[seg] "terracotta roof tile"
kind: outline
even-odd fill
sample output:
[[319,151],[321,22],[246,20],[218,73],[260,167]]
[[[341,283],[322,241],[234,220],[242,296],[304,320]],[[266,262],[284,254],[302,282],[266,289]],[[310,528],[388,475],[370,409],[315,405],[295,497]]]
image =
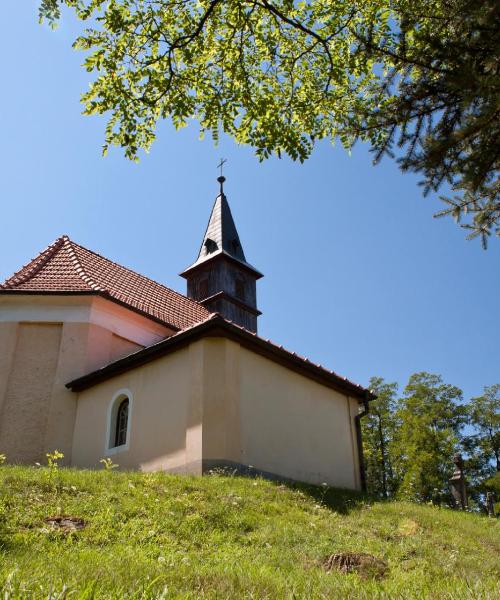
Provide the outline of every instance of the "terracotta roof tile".
[[183,329],[207,318],[211,313],[200,304],[173,290],[91,251],[75,243],[66,236],[62,236],[29,263],[0,285],[0,291],[17,291],[27,293],[59,293],[63,292],[78,293],[94,293],[102,295],[125,305],[175,329]]

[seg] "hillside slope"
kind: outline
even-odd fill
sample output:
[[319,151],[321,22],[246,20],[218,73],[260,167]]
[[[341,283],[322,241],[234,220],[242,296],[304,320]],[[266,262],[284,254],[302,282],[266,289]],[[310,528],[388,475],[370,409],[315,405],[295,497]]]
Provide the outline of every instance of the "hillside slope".
[[[500,557],[500,522],[438,508],[401,503],[371,503],[354,494],[311,487],[289,487],[265,481],[217,475],[201,478],[152,474],[83,471],[1,466],[0,473],[0,586],[5,600],[20,598],[348,598],[415,598],[450,599],[499,597]],[[335,553],[367,553],[385,561],[388,569],[345,573],[334,567],[330,572],[325,569],[325,559]],[[60,515],[79,518],[61,522]]]

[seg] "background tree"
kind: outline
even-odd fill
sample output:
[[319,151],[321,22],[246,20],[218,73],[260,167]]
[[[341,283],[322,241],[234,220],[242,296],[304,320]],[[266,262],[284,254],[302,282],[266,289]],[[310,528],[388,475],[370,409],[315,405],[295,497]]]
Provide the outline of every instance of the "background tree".
[[[487,481],[494,482],[492,478],[500,473],[500,384],[485,387],[483,395],[471,399],[467,406],[468,417],[472,430],[464,438],[462,443],[467,456],[466,468],[471,494],[477,503],[481,503],[482,497],[488,489]],[[500,495],[496,499],[500,503]]]
[[370,493],[386,498],[394,494],[394,477],[389,449],[394,431],[394,411],[398,387],[397,383],[386,383],[381,377],[371,377],[368,387],[377,395],[377,399],[371,402],[368,415],[362,421],[363,448],[365,463],[367,488]]
[[314,140],[325,137],[340,138],[347,147],[353,142],[351,120],[361,123],[357,115],[375,105],[382,96],[380,86],[371,85],[377,78],[372,68],[375,60],[354,51],[356,44],[355,31],[373,30],[372,37],[389,36],[389,0],[315,0],[311,3],[282,0],[42,0],[40,14],[54,23],[60,15],[60,5],[69,6],[78,17],[92,25],[75,43],[75,48],[91,51],[83,65],[97,74],[95,80],[83,98],[86,114],[111,113],[106,134],[105,150],[111,144],[124,147],[127,156],[135,159],[139,148],[150,149],[158,120],[169,118],[178,129],[191,119],[198,121],[202,133],[210,131],[216,140],[223,130],[238,142],[252,145],[261,159],[284,153],[303,161],[312,151]]
[[496,472],[500,472],[500,384],[485,387],[483,395],[478,397],[472,398],[468,406],[468,410],[470,417],[470,421],[476,431],[476,433],[473,438],[477,446],[488,462]]
[[397,407],[395,415],[396,428],[390,450],[396,479],[398,483],[398,496],[407,499],[424,502],[431,501],[439,503],[447,501],[449,497],[448,480],[453,471],[453,455],[459,448],[459,441],[462,428],[466,420],[466,411],[462,403],[462,391],[457,387],[443,383],[441,376],[422,372],[411,376]]
[[[500,515],[500,472],[496,472],[494,476],[485,481],[482,486],[482,491],[484,496],[488,492],[493,493],[494,501],[494,509],[496,516]],[[484,507],[485,511],[488,508]]]
[[237,141],[252,145],[261,159],[284,153],[302,161],[309,156],[317,139],[339,139],[348,149],[358,139],[370,142],[378,157],[392,152],[395,141],[402,151],[401,168],[422,173],[426,191],[437,190],[446,181],[458,192],[454,198],[444,198],[448,206],[441,214],[451,214],[457,219],[471,217],[464,225],[485,240],[492,231],[500,234],[499,144],[500,52],[499,4],[493,0],[212,0],[41,0],[40,17],[55,23],[64,4],[92,26],[74,43],[76,47],[90,52],[84,65],[97,76],[89,91],[83,97],[86,114],[109,114],[104,151],[112,144],[124,147],[127,157],[136,158],[139,148],[150,149],[158,120],[169,118],[179,128],[192,119],[199,121],[201,132],[210,131],[216,140],[222,130]]

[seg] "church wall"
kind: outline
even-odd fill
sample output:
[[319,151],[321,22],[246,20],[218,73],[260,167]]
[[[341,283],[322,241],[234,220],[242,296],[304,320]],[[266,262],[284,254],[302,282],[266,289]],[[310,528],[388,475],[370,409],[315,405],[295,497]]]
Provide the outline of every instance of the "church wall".
[[42,462],[45,448],[44,434],[46,430],[52,391],[52,385],[56,372],[61,341],[62,328],[61,324],[47,324],[23,323],[18,326],[14,354],[7,378],[0,417],[0,451],[6,454],[10,462],[23,462],[27,463]]
[[112,356],[113,360],[117,360],[132,353],[136,352],[144,347],[143,346],[126,339],[120,336],[113,334],[111,338],[110,352],[110,356]]
[[[100,469],[99,459],[108,456],[123,469],[140,469],[144,471],[160,470],[201,473],[201,409],[203,349],[200,345],[193,345],[106,381],[78,394],[72,461],[75,466]],[[129,418],[130,436],[128,448],[119,450],[108,450],[108,414],[113,398],[121,391],[132,399]]]
[[358,403],[352,399],[225,339],[214,339],[208,342],[207,356],[212,362],[212,368],[205,369],[207,374],[203,424],[203,458],[207,467],[220,463],[250,466],[265,473],[318,484],[325,483],[339,487],[360,489],[359,468],[353,418],[358,409]]
[[241,456],[240,382],[239,345],[223,338],[207,338],[199,342],[204,348],[204,383],[203,406],[203,460],[210,464],[210,460],[223,459],[241,462]]
[[[355,433],[354,418],[358,411],[358,401],[280,365],[225,338],[206,337],[180,350],[105,381],[79,393],[73,448],[73,466],[100,468],[99,460],[107,455],[124,469],[159,470],[199,474],[216,466],[247,467],[274,476],[353,489],[360,489],[359,466]],[[121,390],[132,395],[129,447],[116,452],[106,450],[108,412],[113,398]]]
[[92,302],[90,320],[94,324],[100,326],[111,331],[117,336],[141,346],[147,346],[157,342],[174,333],[174,331],[161,324],[160,324],[115,303],[100,297],[94,297]]
[[61,322],[92,323],[140,346],[150,345],[172,334],[173,330],[169,328],[104,298],[90,295],[58,295],[10,294],[0,296],[0,323],[15,322]]
[[262,470],[284,475],[293,479],[319,484],[324,482],[338,487],[351,488],[359,487],[352,431],[351,403],[348,397],[245,349],[240,349],[240,407],[242,462]]
[[[0,420],[2,412],[8,381],[15,353],[18,329],[18,323],[4,323],[0,322]],[[2,453],[1,448],[0,453]]]
[[45,453],[57,449],[65,454],[64,464],[70,464],[76,411],[76,396],[64,387],[67,382],[141,348],[146,344],[153,343],[169,334],[171,330],[106,300],[89,296],[56,296],[10,295],[0,297],[0,453],[5,453],[9,462],[45,462]]
[[[68,381],[107,363],[114,357],[110,351],[113,334],[103,328],[87,323],[22,323],[0,323],[0,331],[11,331],[9,346],[0,343],[0,401],[0,446],[10,462],[34,462],[33,455],[38,462],[45,461],[45,454],[56,449],[62,451],[65,457],[63,463],[70,464],[73,430],[76,411],[76,397],[64,386]],[[27,418],[36,420],[36,435],[26,438],[23,425]],[[51,331],[59,331],[57,343],[49,336]],[[25,440],[18,444],[11,443],[13,439]]]

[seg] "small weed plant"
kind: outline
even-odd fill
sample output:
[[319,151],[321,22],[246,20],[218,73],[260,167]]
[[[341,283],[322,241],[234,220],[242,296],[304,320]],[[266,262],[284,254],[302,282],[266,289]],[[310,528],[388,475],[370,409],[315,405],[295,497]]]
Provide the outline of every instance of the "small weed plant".
[[63,453],[56,449],[52,452],[46,454],[47,462],[47,468],[45,472],[46,476],[46,482],[49,488],[57,490],[58,486],[57,478],[59,467],[59,461],[65,457]]
[[64,458],[64,454],[58,450],[54,450],[53,452],[49,453],[46,454],[47,460],[47,465],[49,469],[49,470],[54,471],[58,469],[59,465],[59,463],[58,465],[60,459]]
[[102,464],[105,471],[111,471],[119,467],[119,465],[114,463],[113,462],[111,458],[101,458],[99,462]]

